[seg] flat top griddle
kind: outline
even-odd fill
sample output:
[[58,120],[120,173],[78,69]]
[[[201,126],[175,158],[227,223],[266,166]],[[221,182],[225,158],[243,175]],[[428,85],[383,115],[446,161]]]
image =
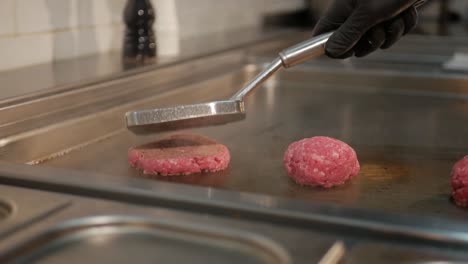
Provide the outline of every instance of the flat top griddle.
[[[455,161],[467,154],[468,146],[468,98],[463,92],[455,91],[455,86],[438,87],[442,84],[456,84],[456,80],[444,82],[422,76],[410,77],[395,75],[364,74],[310,71],[305,67],[279,75],[246,101],[245,107],[250,110],[245,121],[218,127],[198,129],[189,131],[211,137],[228,146],[232,155],[232,161],[229,169],[223,172],[175,177],[153,177],[149,179],[212,187],[241,192],[250,192],[315,202],[329,203],[352,207],[468,219],[468,212],[457,207],[450,201],[450,170]],[[362,168],[358,178],[338,188],[326,189],[298,186],[288,178],[283,167],[283,154],[289,144],[300,139],[318,135],[332,136],[349,143],[357,152]],[[137,136],[123,129],[105,139],[89,144],[78,150],[43,161],[44,165],[96,172],[122,177],[147,177],[127,165],[127,149],[167,135]],[[207,82],[195,90],[189,90],[154,99],[150,104],[157,105],[184,103],[191,100],[213,100],[221,98],[242,85],[242,78],[226,76],[224,90],[219,80],[211,84]],[[420,83],[420,88],[413,83]],[[216,95],[211,91],[219,91]]]

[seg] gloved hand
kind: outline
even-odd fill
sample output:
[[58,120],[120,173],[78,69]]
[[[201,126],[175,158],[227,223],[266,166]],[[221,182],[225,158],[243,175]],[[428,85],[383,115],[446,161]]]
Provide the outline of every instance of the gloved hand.
[[401,37],[410,31],[416,26],[418,19],[418,14],[416,8],[412,5],[418,0],[334,0],[334,1],[324,15],[319,21],[314,30],[314,36],[336,30],[336,31],[330,38],[326,45],[326,53],[329,57],[336,58],[347,58],[352,56],[363,57],[380,48],[387,49],[397,42]]

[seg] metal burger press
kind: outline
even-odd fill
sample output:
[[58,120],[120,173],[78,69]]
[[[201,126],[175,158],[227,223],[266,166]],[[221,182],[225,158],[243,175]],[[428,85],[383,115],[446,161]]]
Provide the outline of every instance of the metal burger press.
[[329,33],[318,36],[282,51],[279,56],[251,81],[228,100],[189,105],[182,105],[173,107],[141,110],[126,113],[126,121],[128,129],[135,133],[140,134],[152,133],[170,130],[218,125],[220,125],[245,119],[244,99],[258,88],[269,78],[282,68],[288,68],[302,63],[310,59],[320,56],[324,54],[324,46],[328,39],[333,33]]
[[[268,79],[282,68],[289,68],[303,63],[309,60],[320,56],[325,53],[325,44],[333,33],[333,31],[310,39],[288,48],[280,52],[278,57],[272,62],[250,82],[228,100],[189,105],[183,105],[165,108],[160,108],[134,111],[126,113],[126,120],[127,128],[137,134],[142,134],[153,133],[171,130],[209,126],[225,124],[245,119],[246,114],[244,104],[244,99],[258,88]],[[418,7],[425,3],[425,0],[415,2],[414,6]]]

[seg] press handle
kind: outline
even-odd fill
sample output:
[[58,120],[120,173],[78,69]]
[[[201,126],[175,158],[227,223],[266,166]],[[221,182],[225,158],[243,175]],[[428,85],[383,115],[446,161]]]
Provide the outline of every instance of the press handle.
[[325,45],[328,40],[333,33],[334,32],[330,32],[322,35],[320,35],[295,45],[284,50],[279,53],[279,57],[281,58],[283,65],[286,68],[301,64],[309,60],[320,56],[325,53]]

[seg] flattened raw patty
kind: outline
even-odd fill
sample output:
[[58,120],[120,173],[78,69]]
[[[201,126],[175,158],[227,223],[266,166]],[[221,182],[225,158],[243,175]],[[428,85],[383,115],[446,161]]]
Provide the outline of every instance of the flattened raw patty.
[[360,167],[355,151],[347,144],[339,140],[327,137],[312,137],[295,142],[290,145],[284,155],[284,164],[288,174],[294,181],[301,185],[320,186],[327,188],[344,184],[345,182],[359,173]]
[[227,147],[211,139],[199,135],[189,134],[179,134],[147,144],[129,149],[128,154],[128,160],[131,166],[141,170],[146,174],[157,174],[166,176],[175,175],[185,175],[203,172],[213,172],[223,170],[228,167],[230,160],[230,154]]
[[451,181],[452,189],[452,196],[456,204],[461,207],[468,207],[468,156],[465,156],[462,160],[458,161],[454,166],[452,170],[452,177]]

